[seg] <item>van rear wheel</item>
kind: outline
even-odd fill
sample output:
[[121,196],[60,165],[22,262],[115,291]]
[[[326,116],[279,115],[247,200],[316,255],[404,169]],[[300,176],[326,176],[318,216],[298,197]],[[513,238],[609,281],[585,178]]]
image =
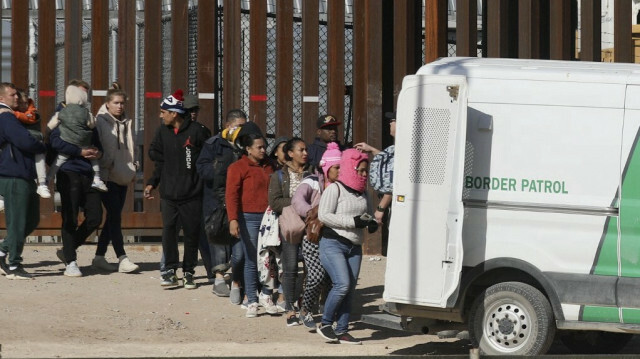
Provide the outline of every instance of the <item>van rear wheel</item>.
[[469,314],[469,333],[472,344],[480,349],[484,354],[493,355],[537,355],[546,353],[553,341],[556,329],[552,309],[546,297],[537,289],[529,285],[518,282],[506,282],[496,284],[486,289],[475,299]]

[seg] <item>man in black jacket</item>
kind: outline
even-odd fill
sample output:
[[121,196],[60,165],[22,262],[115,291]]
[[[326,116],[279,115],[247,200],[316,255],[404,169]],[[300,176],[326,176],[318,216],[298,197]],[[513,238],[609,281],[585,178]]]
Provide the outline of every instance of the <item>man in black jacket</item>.
[[313,168],[317,167],[323,155],[327,148],[327,144],[331,142],[335,142],[339,144],[341,150],[343,150],[343,146],[338,141],[337,130],[338,132],[338,126],[342,123],[333,116],[328,114],[319,117],[316,124],[317,129],[316,134],[317,136],[312,144],[307,147],[308,157],[308,162]]
[[[225,197],[227,168],[240,157],[240,152],[233,142],[234,138],[240,131],[240,127],[246,123],[246,115],[242,110],[234,109],[227,114],[223,131],[207,140],[204,145],[196,164],[198,172],[204,181],[203,215],[206,220],[215,210],[225,211]],[[223,297],[231,296],[231,301],[235,304],[240,304],[240,283],[242,279],[243,267],[243,251],[241,242],[227,234],[222,238],[210,238],[211,264],[215,277],[213,288],[213,293],[218,296]],[[232,290],[231,292],[224,279],[224,274],[228,268],[229,259],[231,259],[233,270]]]
[[35,154],[45,152],[44,144],[36,140],[17,119],[12,110],[17,107],[18,94],[14,85],[9,83],[0,83],[0,195],[4,197],[7,236],[0,246],[0,273],[4,274],[9,279],[32,279],[31,275],[24,270],[21,264],[22,260],[22,253],[26,236],[35,229],[39,221],[39,202],[36,187]]
[[154,161],[155,167],[152,177],[148,181],[144,193],[145,199],[153,199],[153,190],[159,186],[163,224],[162,240],[166,271],[162,276],[161,285],[166,286],[178,285],[178,279],[176,274],[179,264],[178,239],[178,220],[184,232],[184,253],[182,266],[183,274],[183,284],[186,289],[195,289],[196,285],[193,279],[198,256],[198,245],[201,228],[202,204],[202,180],[196,170],[196,162],[203,144],[210,136],[210,131],[201,123],[192,121],[183,107],[183,92],[179,89],[172,95],[164,99],[161,105],[160,117],[164,122],[157,130],[149,150],[149,157]]

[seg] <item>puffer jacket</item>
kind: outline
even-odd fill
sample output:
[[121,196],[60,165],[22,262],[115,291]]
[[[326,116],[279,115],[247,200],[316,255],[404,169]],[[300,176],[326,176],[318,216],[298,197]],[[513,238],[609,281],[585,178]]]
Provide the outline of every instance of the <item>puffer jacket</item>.
[[229,166],[240,158],[241,154],[239,150],[227,140],[219,134],[210,138],[206,141],[196,162],[197,171],[204,182],[203,201],[203,216],[209,215],[220,206],[225,206],[225,196],[227,172]]
[[100,160],[100,176],[103,181],[110,181],[122,186],[127,186],[135,177],[136,171],[135,150],[135,146],[133,138],[132,120],[123,115],[121,120],[116,119],[106,110],[106,106],[103,105],[98,112],[96,119],[96,128],[99,134],[103,149],[103,156]]

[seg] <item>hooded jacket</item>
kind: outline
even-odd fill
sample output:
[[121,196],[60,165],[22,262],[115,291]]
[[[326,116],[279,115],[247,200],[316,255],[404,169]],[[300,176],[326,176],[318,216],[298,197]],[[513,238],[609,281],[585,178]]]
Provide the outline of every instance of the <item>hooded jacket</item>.
[[103,149],[103,155],[99,162],[100,166],[100,176],[103,181],[110,181],[122,186],[127,186],[134,178],[136,173],[135,156],[132,124],[132,120],[128,118],[124,113],[119,121],[108,112],[104,104],[99,110],[96,119],[96,128],[100,137]]
[[65,99],[66,105],[61,111],[57,113],[57,118],[54,116],[48,125],[51,130],[57,126],[54,121],[54,117],[60,129],[60,136],[62,140],[80,147],[86,147],[91,144],[92,130],[95,126],[95,120],[87,108],[87,93],[78,87],[74,86],[68,86],[65,92]]
[[155,163],[155,168],[152,176],[147,183],[155,188],[159,187],[160,197],[167,200],[179,201],[188,200],[202,196],[202,190],[203,182],[196,169],[196,163],[203,145],[210,136],[210,131],[203,125],[186,117],[177,132],[170,126],[161,125],[156,131],[148,152],[149,156]]
[[198,173],[204,182],[203,201],[203,214],[205,217],[209,215],[221,205],[225,206],[225,196],[227,172],[230,165],[239,159],[241,153],[235,146],[219,134],[210,138],[206,141],[197,160],[196,165]]

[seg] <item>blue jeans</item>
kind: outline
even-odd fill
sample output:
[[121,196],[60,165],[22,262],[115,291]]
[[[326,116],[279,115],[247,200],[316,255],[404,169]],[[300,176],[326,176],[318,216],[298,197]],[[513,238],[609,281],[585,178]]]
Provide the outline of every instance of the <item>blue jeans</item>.
[[324,309],[321,322],[323,326],[333,324],[334,318],[337,323],[335,330],[336,335],[342,334],[348,331],[348,325],[352,299],[360,269],[362,257],[362,249],[360,245],[348,245],[337,240],[322,237],[320,241],[320,259],[323,266],[333,282],[333,286],[329,292],[325,302]]
[[106,218],[99,238],[95,255],[102,256],[106,254],[109,242],[111,242],[117,258],[127,254],[125,253],[124,246],[121,222],[122,222],[122,213],[128,190],[128,186],[122,186],[110,181],[106,183],[109,192],[104,192],[100,194],[103,205],[106,211]]
[[[249,304],[258,302],[257,292],[259,285],[259,281],[257,267],[257,244],[260,224],[264,213],[244,213],[238,218],[241,241],[243,245],[245,262],[244,267],[244,272],[245,292]],[[264,293],[268,295],[270,291],[265,288]]]
[[232,281],[240,283],[244,283],[244,267],[245,263],[244,250],[244,246],[241,240],[237,239],[233,239],[231,245],[231,259],[232,277]]

